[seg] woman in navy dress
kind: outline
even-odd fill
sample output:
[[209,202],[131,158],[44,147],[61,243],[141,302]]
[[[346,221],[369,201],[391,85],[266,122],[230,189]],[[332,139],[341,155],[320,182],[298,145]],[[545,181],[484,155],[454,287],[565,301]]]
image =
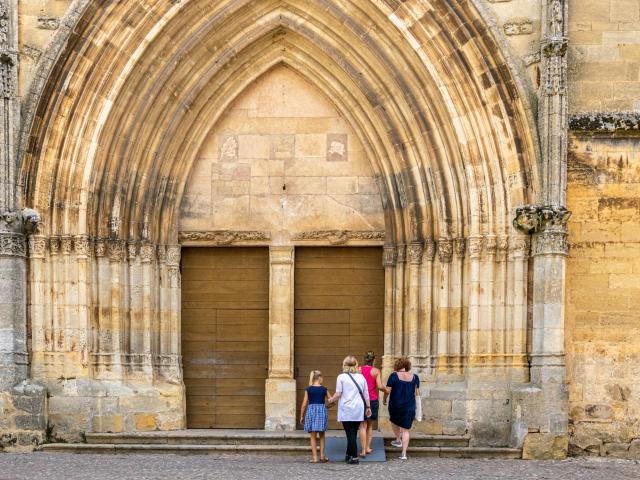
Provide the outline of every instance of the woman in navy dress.
[[402,447],[402,454],[399,459],[406,460],[406,454],[410,438],[409,430],[411,429],[415,417],[416,409],[416,396],[420,395],[419,387],[420,385],[419,377],[411,372],[411,362],[405,357],[397,359],[394,365],[394,371],[387,380],[387,391],[384,396],[383,404],[387,405],[387,399],[389,396],[389,405],[388,407],[392,428],[397,439],[390,443],[396,447]]

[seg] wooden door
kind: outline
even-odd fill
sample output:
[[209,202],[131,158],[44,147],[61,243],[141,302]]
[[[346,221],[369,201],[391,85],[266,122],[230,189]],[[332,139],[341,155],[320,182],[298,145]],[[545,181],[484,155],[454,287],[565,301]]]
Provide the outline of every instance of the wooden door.
[[268,363],[268,301],[269,275],[268,248],[184,248],[182,255],[182,347],[184,379],[186,390],[187,428],[264,428],[264,397]]
[[[335,390],[336,377],[340,373],[342,360],[349,354],[355,355],[360,363],[365,352],[372,349],[380,358],[383,352],[384,278],[381,248],[328,247],[324,248],[296,248],[295,281],[295,360],[297,387],[297,408],[299,409],[311,370],[318,369],[323,372],[325,384],[332,394]],[[329,409],[330,428],[342,428],[336,421],[336,409]]]

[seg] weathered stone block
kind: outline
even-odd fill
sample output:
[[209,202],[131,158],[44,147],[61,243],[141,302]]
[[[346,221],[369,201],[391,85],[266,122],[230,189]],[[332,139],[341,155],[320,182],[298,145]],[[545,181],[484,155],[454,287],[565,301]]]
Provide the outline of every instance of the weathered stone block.
[[559,436],[554,434],[544,433],[530,433],[526,436],[523,448],[523,459],[550,460],[556,460],[566,458],[568,450],[568,435]]
[[144,414],[137,414],[134,416],[135,420],[135,429],[139,431],[147,431],[156,430],[157,426],[154,414]]

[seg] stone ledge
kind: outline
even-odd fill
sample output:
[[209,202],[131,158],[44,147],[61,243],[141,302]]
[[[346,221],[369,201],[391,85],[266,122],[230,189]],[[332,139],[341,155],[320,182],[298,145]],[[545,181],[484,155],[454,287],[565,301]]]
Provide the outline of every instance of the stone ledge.
[[640,137],[640,112],[587,112],[582,114],[572,115],[569,120],[569,129],[573,134],[592,136],[627,137]]

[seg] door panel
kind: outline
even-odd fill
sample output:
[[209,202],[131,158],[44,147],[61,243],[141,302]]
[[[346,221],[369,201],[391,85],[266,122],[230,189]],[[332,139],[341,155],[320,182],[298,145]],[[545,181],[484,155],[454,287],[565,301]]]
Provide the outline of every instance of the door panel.
[[182,258],[182,346],[184,378],[186,388],[187,428],[264,428],[264,393],[268,362],[268,248],[184,248]]
[[[366,350],[372,350],[381,357],[383,348],[384,278],[381,248],[349,248],[328,247],[324,248],[296,248],[295,288],[295,357],[298,411],[301,403],[311,370],[318,369],[323,372],[325,384],[332,394],[335,390],[336,377],[340,373],[342,360],[346,355],[354,354],[360,362]],[[329,428],[342,428],[336,421],[336,407],[329,410]]]

